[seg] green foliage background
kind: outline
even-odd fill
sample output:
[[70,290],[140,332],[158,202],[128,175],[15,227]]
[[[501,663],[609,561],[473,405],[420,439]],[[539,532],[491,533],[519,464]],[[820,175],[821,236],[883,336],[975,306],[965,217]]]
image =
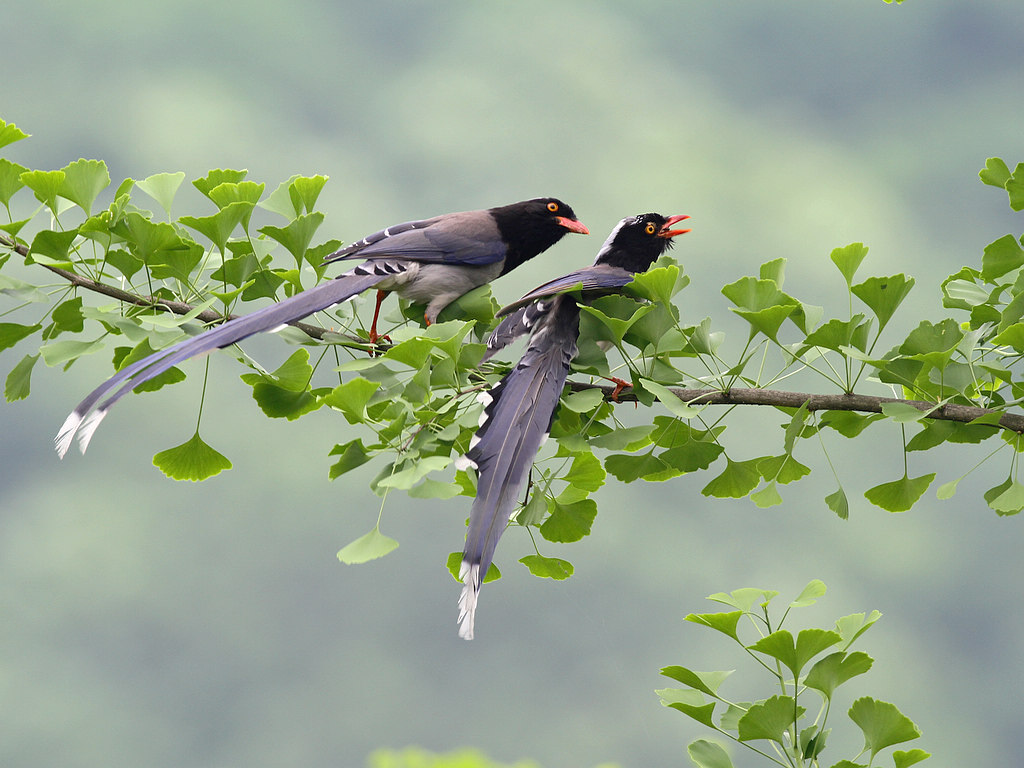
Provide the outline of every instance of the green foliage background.
[[[814,576],[830,584],[829,611],[881,610],[887,617],[872,630],[873,695],[897,701],[925,732],[929,749],[947,764],[997,764],[1024,747],[1011,707],[1023,677],[1014,640],[1024,627],[1013,605],[1021,575],[1018,520],[996,518],[979,496],[1002,477],[967,478],[949,502],[927,495],[911,513],[893,516],[855,499],[848,522],[839,521],[821,502],[832,481],[823,474],[769,510],[700,496],[707,477],[603,487],[593,534],[570,551],[577,577],[556,584],[511,567],[483,596],[477,642],[455,638],[455,588],[443,564],[461,542],[469,503],[390,499],[383,525],[403,546],[384,560],[357,567],[340,566],[333,553],[374,524],[378,500],[365,489],[371,472],[327,482],[329,448],[348,439],[344,421],[311,417],[291,425],[263,420],[229,357],[216,356],[203,433],[230,454],[236,469],[198,486],[172,483],[151,466],[148,456],[190,434],[202,377],[159,393],[128,398],[106,421],[88,455],[57,463],[50,438],[72,405],[105,375],[101,361],[81,360],[68,375],[35,375],[32,399],[0,408],[5,498],[0,524],[0,700],[5,722],[0,754],[9,765],[359,765],[376,746],[480,747],[504,762],[529,757],[548,765],[683,763],[683,745],[701,732],[661,709],[653,693],[660,667],[683,659],[696,665],[708,640],[681,620],[711,592],[750,584],[794,591]],[[212,167],[243,167],[271,185],[298,172],[331,176],[317,206],[329,214],[319,234],[348,241],[397,220],[550,193],[568,199],[595,235],[571,240],[494,286],[499,300],[511,300],[543,279],[590,260],[604,235],[622,215],[651,209],[693,214],[694,230],[675,252],[693,279],[682,309],[694,321],[706,315],[746,336],[718,289],[774,257],[788,257],[787,290],[822,304],[844,296],[827,254],[837,245],[863,240],[873,273],[906,272],[918,280],[903,321],[939,318],[938,283],[962,264],[978,265],[984,245],[1022,227],[1001,194],[976,180],[986,156],[1020,160],[1019,39],[1024,13],[1017,2],[804,3],[599,3],[295,3],[266,11],[232,3],[36,3],[7,10],[2,115],[35,135],[8,155],[29,167],[58,168],[81,156],[106,159],[114,179],[180,169],[193,179]],[[894,428],[842,456],[852,496],[898,472],[901,439]],[[944,481],[979,459],[957,447],[925,458]],[[247,345],[272,370],[294,350],[271,338]],[[502,542],[499,565],[533,551],[523,532],[513,529]],[[748,413],[751,449],[779,441],[759,414]]]

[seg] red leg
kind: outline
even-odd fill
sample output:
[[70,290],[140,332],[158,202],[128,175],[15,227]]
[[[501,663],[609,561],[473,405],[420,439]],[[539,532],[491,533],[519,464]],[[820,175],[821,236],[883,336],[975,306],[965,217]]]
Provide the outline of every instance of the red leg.
[[602,377],[616,385],[610,397],[613,402],[618,402],[618,397],[625,388],[632,388],[632,383],[616,377]]
[[380,335],[377,331],[377,324],[381,306],[387,295],[387,291],[378,290],[376,296],[376,304],[372,323],[368,336],[371,344],[375,344],[380,338],[389,342],[392,340],[386,335]]

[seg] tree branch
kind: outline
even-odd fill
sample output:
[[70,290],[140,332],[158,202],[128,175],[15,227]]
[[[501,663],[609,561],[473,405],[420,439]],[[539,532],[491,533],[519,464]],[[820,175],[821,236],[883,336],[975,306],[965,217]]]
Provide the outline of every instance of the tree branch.
[[[1024,432],[1024,416],[979,407],[956,404],[938,405],[924,401],[853,394],[835,394],[829,395],[751,388],[736,388],[724,391],[709,389],[693,389],[670,387],[670,391],[688,405],[760,405],[796,408],[806,404],[809,411],[836,410],[881,413],[883,404],[894,403],[910,405],[925,413],[926,418],[968,423],[984,416],[999,415],[998,426],[1019,433]],[[610,400],[615,387],[609,385],[569,382],[572,391],[597,389],[603,392],[606,400]],[[615,399],[620,402],[637,402],[636,395],[626,390]]]
[[[146,307],[159,306],[177,315],[184,315],[194,311],[194,307],[186,303],[136,294],[83,276],[58,267],[36,262],[41,266],[56,274],[74,286],[86,289],[135,306]],[[299,321],[295,321],[289,324],[314,339],[321,340],[329,330],[319,326]],[[225,315],[210,309],[197,313],[196,318],[205,323],[221,323],[235,318],[239,315]],[[8,247],[23,257],[27,257],[30,249],[4,234],[0,234],[0,245]],[[346,338],[356,342],[365,344],[366,340],[351,335],[341,334]]]

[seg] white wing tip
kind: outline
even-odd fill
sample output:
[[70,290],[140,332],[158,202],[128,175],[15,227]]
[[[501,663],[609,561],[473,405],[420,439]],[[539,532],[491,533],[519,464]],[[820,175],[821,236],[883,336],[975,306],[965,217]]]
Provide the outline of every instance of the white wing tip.
[[476,400],[484,406],[480,414],[478,421],[478,428],[483,426],[488,421],[489,417],[487,409],[490,406],[494,399],[492,395],[487,391],[482,391],[477,395]]
[[460,455],[453,463],[456,469],[464,471],[470,468],[478,469],[478,464],[466,455]]
[[473,640],[474,634],[475,614],[480,586],[480,580],[479,575],[480,567],[479,563],[472,564],[463,559],[460,570],[460,577],[464,584],[458,603],[459,611],[459,637],[468,640]]
[[84,454],[97,428],[107,413],[106,409],[101,408],[92,412],[83,420],[78,433],[78,437],[80,452]]
[[55,443],[55,449],[61,459],[65,456],[82,421],[83,416],[74,410],[67,418],[61,427],[54,439]]

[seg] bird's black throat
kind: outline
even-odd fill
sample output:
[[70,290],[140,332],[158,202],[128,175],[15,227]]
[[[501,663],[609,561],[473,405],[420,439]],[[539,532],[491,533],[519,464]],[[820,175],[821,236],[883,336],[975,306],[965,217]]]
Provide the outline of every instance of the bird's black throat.
[[[519,202],[515,204],[489,209],[495,220],[502,238],[508,248],[501,274],[506,274],[551,247],[569,232],[546,206],[550,198]],[[571,219],[576,219],[572,209],[560,202],[558,212],[559,216]]]

